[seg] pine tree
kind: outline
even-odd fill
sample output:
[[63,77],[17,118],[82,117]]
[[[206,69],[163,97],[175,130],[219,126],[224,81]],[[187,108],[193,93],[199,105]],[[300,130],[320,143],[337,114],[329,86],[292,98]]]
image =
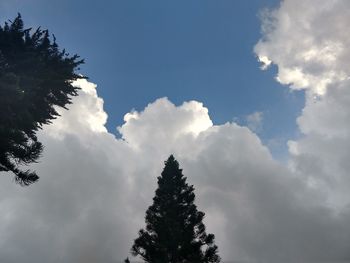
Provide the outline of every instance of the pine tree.
[[207,262],[215,263],[220,262],[220,258],[217,253],[217,247],[214,243],[214,235],[206,233],[205,227],[202,221],[205,214],[199,211],[194,203],[195,199],[194,189],[193,185],[188,185],[178,163],[172,154],[165,163],[165,167],[158,180],[158,188],[153,199],[153,203],[146,212],[146,228],[139,231],[139,235],[132,246],[131,253],[135,256],[140,256],[145,262],[152,263],[202,263]]
[[36,133],[44,124],[48,124],[59,115],[54,106],[65,107],[71,100],[71,96],[76,96],[78,88],[72,86],[72,81],[83,77],[74,72],[82,62],[77,55],[70,56],[64,50],[60,51],[54,37],[52,42],[47,30],[36,29],[32,34],[30,29],[25,29],[20,14],[13,21],[0,27],[0,171],[10,171],[14,173],[16,181],[25,186],[38,180],[38,175],[32,171],[24,171],[19,168],[24,165],[37,161],[43,149],[42,145],[36,137]]

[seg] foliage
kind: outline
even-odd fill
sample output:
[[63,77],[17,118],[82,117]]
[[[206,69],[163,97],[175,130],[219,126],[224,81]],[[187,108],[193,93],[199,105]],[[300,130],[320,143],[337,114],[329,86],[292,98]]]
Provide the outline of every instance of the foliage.
[[217,253],[217,247],[214,243],[214,235],[206,233],[204,225],[202,221],[205,214],[199,211],[194,203],[195,197],[193,185],[188,185],[178,163],[172,154],[165,163],[165,167],[158,180],[158,188],[153,199],[153,203],[146,212],[146,228],[139,231],[139,236],[134,242],[131,251],[134,256],[141,256],[145,262],[152,263],[189,263],[220,262],[220,258]]
[[64,50],[60,51],[55,39],[51,41],[48,31],[38,28],[33,33],[31,29],[24,29],[21,17],[19,13],[14,21],[0,27],[0,171],[10,171],[14,173],[16,182],[24,185],[28,185],[38,180],[38,175],[32,171],[22,171],[20,167],[37,161],[43,149],[43,145],[38,141],[36,133],[44,124],[48,124],[59,115],[54,106],[64,107],[71,102],[71,96],[76,96],[78,88],[72,86],[72,81],[83,77],[74,72],[83,61],[77,55],[69,56]]

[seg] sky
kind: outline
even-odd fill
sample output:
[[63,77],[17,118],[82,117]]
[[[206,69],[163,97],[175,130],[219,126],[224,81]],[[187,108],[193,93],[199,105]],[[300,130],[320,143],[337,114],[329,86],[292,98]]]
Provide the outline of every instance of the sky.
[[58,43],[70,52],[79,54],[87,63],[81,67],[81,73],[89,77],[91,82],[99,84],[98,92],[105,102],[104,108],[108,114],[107,129],[117,135],[116,126],[123,124],[123,115],[133,109],[141,110],[149,103],[160,97],[168,97],[176,106],[187,100],[199,100],[210,109],[210,115],[216,125],[235,120],[246,124],[246,117],[259,111],[263,114],[264,124],[259,131],[261,137],[277,156],[286,156],[285,142],[290,138],[298,136],[295,120],[303,106],[303,93],[291,92],[287,89],[282,89],[274,79],[274,71],[261,71],[252,48],[261,36],[259,14],[261,10],[278,5],[278,1],[272,0],[231,1],[225,0],[217,2],[209,0],[181,1],[83,1],[11,0],[2,0],[0,4],[2,21],[13,18],[19,11],[28,27],[41,27],[49,29],[57,38]]
[[3,22],[20,12],[27,27],[46,27],[57,37],[58,45],[87,59],[80,72],[90,78],[74,83],[82,89],[67,111],[61,109],[62,116],[39,132],[39,138],[46,147],[40,162],[32,166],[41,177],[38,183],[25,188],[15,184],[11,175],[2,176],[0,187],[0,262],[34,262],[121,262],[129,253],[132,242],[140,228],[144,226],[144,214],[153,197],[157,178],[162,170],[164,161],[173,152],[189,181],[195,185],[198,208],[206,213],[205,221],[208,231],[215,234],[219,252],[224,262],[350,262],[350,194],[349,165],[350,127],[349,52],[350,37],[345,33],[350,25],[350,3],[344,0],[222,1],[91,1],[87,3],[82,1],[1,0],[0,13]]

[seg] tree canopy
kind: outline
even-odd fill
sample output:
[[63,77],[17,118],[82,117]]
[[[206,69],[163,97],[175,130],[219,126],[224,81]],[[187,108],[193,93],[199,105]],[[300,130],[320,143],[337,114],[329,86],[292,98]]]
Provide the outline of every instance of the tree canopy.
[[172,154],[165,163],[165,167],[158,180],[158,188],[153,199],[153,203],[146,212],[146,228],[140,230],[139,234],[132,247],[131,252],[134,256],[140,256],[145,262],[152,263],[210,263],[215,263],[220,262],[220,258],[217,253],[218,248],[214,243],[214,235],[206,233],[205,226],[202,221],[205,214],[198,210],[194,203],[195,199],[194,189],[193,185],[188,185],[178,163]]
[[67,104],[71,103],[71,97],[77,95],[78,88],[72,85],[73,81],[83,77],[75,72],[80,64],[85,63],[76,55],[70,56],[64,49],[60,50],[53,35],[51,40],[48,30],[43,30],[39,27],[35,30],[25,29],[20,13],[13,21],[0,26],[0,171],[9,171],[15,173],[15,181],[23,185],[28,185],[38,180],[38,176],[34,171],[22,170],[23,166],[37,161],[43,149],[43,145],[38,141],[36,133],[44,124],[48,124],[59,115],[54,106],[65,108]]

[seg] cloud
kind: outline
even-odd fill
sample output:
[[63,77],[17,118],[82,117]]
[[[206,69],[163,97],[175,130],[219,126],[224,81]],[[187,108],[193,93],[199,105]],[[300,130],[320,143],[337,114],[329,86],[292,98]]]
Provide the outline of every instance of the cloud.
[[125,124],[121,127],[118,128],[118,130],[124,140],[134,147],[139,148],[149,144],[152,144],[157,147],[159,142],[172,142],[183,136],[195,136],[211,127],[213,124],[209,117],[207,108],[203,107],[202,103],[195,101],[185,102],[179,107],[177,107],[171,103],[167,98],[161,98],[146,107],[142,113],[135,112],[127,113],[124,118]]
[[[306,99],[305,106],[297,121],[301,134],[300,139],[288,142],[290,155],[289,164],[290,171],[298,177],[303,179],[308,187],[321,192],[324,197],[323,204],[331,209],[333,215],[328,222],[334,224],[328,240],[332,240],[341,247],[349,249],[349,244],[338,242],[346,236],[340,231],[348,227],[346,221],[349,215],[350,199],[349,189],[350,185],[349,168],[350,148],[350,83],[349,78],[350,70],[350,53],[349,49],[350,37],[345,33],[350,24],[350,5],[349,1],[336,0],[332,1],[325,1],[309,0],[305,1],[285,0],[277,9],[263,12],[262,38],[255,47],[255,51],[260,61],[264,63],[265,68],[270,64],[275,64],[278,69],[277,80],[283,84],[289,84],[291,89],[306,89]],[[350,255],[339,248],[326,260],[333,261],[349,260]]]
[[246,116],[246,123],[247,127],[253,131],[254,132],[260,132],[262,128],[263,123],[263,112],[262,112],[256,111],[258,112],[255,112]]
[[156,185],[156,179],[160,174],[165,159],[173,152],[185,159],[194,157],[202,149],[196,145],[198,137],[204,138],[203,133],[210,130],[216,131],[203,104],[195,101],[186,102],[177,107],[164,97],[148,105],[142,112],[130,112],[125,115],[125,124],[118,128],[122,138],[118,139],[107,131],[105,127],[107,116],[103,109],[103,100],[97,96],[95,84],[80,79],[74,84],[81,88],[79,96],[74,98],[69,111],[61,110],[61,116],[51,125],[45,127],[38,136],[45,146],[44,154],[39,163],[33,166],[41,176],[40,182],[29,188],[22,188],[14,184],[8,175],[1,177],[0,209],[3,216],[0,220],[0,231],[2,238],[0,245],[0,262],[119,262],[128,255],[133,240],[144,223],[144,213],[151,203]]
[[350,37],[345,33],[350,23],[350,5],[349,1],[336,0],[332,1],[317,1],[313,0],[301,1],[293,1],[287,0],[282,2],[278,9],[267,12],[262,16],[263,26],[263,37],[255,47],[255,51],[259,58],[263,58],[270,63],[277,65],[278,69],[277,80],[284,84],[290,84],[292,89],[306,88],[306,104],[301,116],[297,120],[300,130],[304,136],[298,141],[289,141],[289,147],[291,155],[290,167],[302,176],[308,179],[308,183],[314,187],[321,188],[329,194],[327,202],[336,207],[343,207],[349,205],[350,197],[347,190],[350,186],[349,181],[347,160],[350,156],[348,152],[350,137],[350,95],[349,91],[350,83],[349,79],[350,71],[350,51],[348,47],[350,43]]
[[349,60],[350,52],[348,48],[350,41],[349,37],[345,33],[350,23],[349,2],[345,0],[317,1],[316,0],[294,1],[287,0],[282,1],[278,9],[262,12],[262,38],[255,47],[255,51],[264,68],[266,68],[272,63],[278,66],[277,80],[282,83],[290,85],[294,89],[309,89],[317,95],[324,94],[328,85],[332,83],[344,81],[349,75]]
[[163,162],[171,152],[178,158],[188,180],[195,185],[199,209],[205,212],[208,231],[215,233],[221,256],[227,261],[278,262],[288,259],[296,260],[334,258],[339,255],[347,257],[350,233],[348,229],[349,213],[344,213],[336,219],[331,209],[324,205],[324,193],[310,187],[301,179],[273,159],[269,151],[251,130],[233,123],[216,126],[212,124],[207,109],[200,102],[192,101],[176,106],[165,98],[156,100],[140,112],[133,111],[125,115],[125,123],[118,129],[122,137],[118,139],[104,129],[107,116],[103,110],[103,100],[97,96],[94,84],[82,80],[77,83],[82,89],[69,111],[62,111],[62,117],[43,130],[39,135],[45,146],[44,158],[34,167],[41,176],[40,182],[26,189],[12,183],[9,176],[1,176],[0,193],[0,209],[3,215],[0,220],[0,258],[1,262],[119,262],[126,257],[139,228],[144,225],[144,213],[151,203],[156,187],[156,179],[163,167]]

